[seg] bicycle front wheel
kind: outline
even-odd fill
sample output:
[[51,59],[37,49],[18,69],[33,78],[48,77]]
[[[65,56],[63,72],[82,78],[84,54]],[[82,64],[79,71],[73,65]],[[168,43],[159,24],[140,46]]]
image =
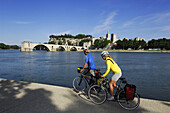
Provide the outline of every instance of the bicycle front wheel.
[[104,88],[98,85],[94,85],[90,87],[88,91],[88,95],[91,101],[96,104],[101,104],[105,102],[106,100],[106,94],[107,94]]
[[86,85],[87,86],[85,81],[84,78],[80,77],[76,77],[73,81],[73,87],[76,91],[80,92],[78,91],[84,91],[86,89]]
[[126,95],[124,90],[123,90],[119,92],[117,97],[118,101],[118,102],[122,108],[123,107],[125,109],[129,110],[133,110],[137,108],[139,106],[140,102],[140,98],[138,94],[136,92],[133,100],[128,100],[126,99]]

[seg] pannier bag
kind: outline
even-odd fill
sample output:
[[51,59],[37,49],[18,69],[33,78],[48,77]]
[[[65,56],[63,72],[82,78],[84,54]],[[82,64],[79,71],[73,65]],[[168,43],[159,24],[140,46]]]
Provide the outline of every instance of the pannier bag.
[[126,100],[133,100],[135,95],[136,90],[136,86],[131,84],[126,84],[125,89]]

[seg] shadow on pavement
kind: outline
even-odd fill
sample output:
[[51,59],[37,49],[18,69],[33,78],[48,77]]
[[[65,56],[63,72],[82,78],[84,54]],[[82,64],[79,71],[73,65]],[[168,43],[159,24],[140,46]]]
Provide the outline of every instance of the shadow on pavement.
[[[30,83],[14,81],[6,80],[1,79],[3,80],[0,80],[0,113],[96,113],[94,112],[101,113],[126,113],[131,112],[135,113],[148,112],[148,111],[140,107],[137,109],[133,111],[128,111],[122,108],[121,107],[117,102],[113,102],[107,101],[104,104],[100,105],[96,105],[91,102],[87,97],[86,93],[82,94],[75,93],[72,89],[52,86],[46,86],[46,89],[42,87],[34,89],[29,88],[27,87],[31,84]],[[84,96],[83,98],[80,96]]]
[[49,97],[51,94],[51,92],[45,90],[41,88],[42,89],[31,90],[26,88],[24,88],[30,84],[31,83],[22,82],[7,80],[1,80],[0,83],[0,113],[46,113],[55,112],[57,111],[55,106],[54,106],[49,98]]
[[[71,99],[78,98],[79,98],[78,101],[77,100],[70,109],[85,109],[84,113],[88,112],[91,113],[99,112],[100,113],[115,113],[113,112],[118,113],[125,113],[132,112],[130,113],[134,112],[133,113],[149,112],[149,111],[139,106],[136,110],[130,111],[124,109],[119,105],[117,101],[107,101],[104,103],[100,105],[95,105],[97,104],[92,103],[88,97],[87,92],[79,92],[79,93],[72,91],[75,93],[70,92],[74,98]],[[65,96],[66,98],[70,98],[66,95]],[[82,106],[86,106],[86,110],[84,107]],[[81,112],[83,111],[78,111]],[[84,104],[86,105],[83,105]]]
[[163,102],[161,103],[167,106],[170,107],[170,104],[165,102]]

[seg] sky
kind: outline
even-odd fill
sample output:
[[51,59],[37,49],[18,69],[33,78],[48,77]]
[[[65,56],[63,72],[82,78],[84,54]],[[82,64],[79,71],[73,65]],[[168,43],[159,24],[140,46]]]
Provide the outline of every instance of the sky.
[[109,33],[116,33],[117,37],[120,37],[121,39],[126,38],[132,39],[136,37],[140,37],[145,39],[147,41],[154,39],[165,38],[170,39],[170,0],[0,0],[0,43],[3,43],[11,45],[20,45],[24,41],[39,42],[43,43],[49,41],[49,36],[52,35],[70,34],[74,35],[81,34],[91,35],[96,38],[98,38],[102,36],[106,36],[107,30],[109,30]]

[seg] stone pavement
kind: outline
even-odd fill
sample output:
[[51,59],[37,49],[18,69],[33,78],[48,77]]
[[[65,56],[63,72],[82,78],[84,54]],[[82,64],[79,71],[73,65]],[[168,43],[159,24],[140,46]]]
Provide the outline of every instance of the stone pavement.
[[62,87],[49,85],[35,83],[31,83],[19,81],[0,79],[0,113],[170,113],[170,102],[154,100],[145,99],[141,99],[141,101],[140,105],[137,109],[133,111],[129,111],[122,108],[121,107],[116,101],[106,101],[104,104],[100,105],[96,105],[91,102],[84,93],[77,93],[72,90],[74,89]]

